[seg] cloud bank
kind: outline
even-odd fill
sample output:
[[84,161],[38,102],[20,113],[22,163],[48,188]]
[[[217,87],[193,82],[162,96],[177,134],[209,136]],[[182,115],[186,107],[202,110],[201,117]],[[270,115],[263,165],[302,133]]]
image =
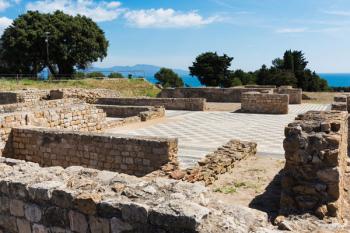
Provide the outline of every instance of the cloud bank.
[[[38,1],[31,2],[26,5],[26,10],[37,10],[41,12],[49,13],[56,10],[60,10],[66,13],[73,15],[81,14],[91,18],[97,22],[102,22],[116,20],[121,14],[128,24],[128,25],[139,28],[175,28],[196,27],[209,24],[218,21],[219,17],[215,16],[206,18],[202,16],[196,11],[184,12],[177,11],[171,8],[167,9],[160,8],[158,9],[145,9],[135,10],[125,9],[121,7],[123,5],[118,1],[112,1],[108,2],[104,1],[84,0],[36,0]],[[0,0],[0,10],[1,8],[1,1],[5,0]]]
[[6,28],[12,24],[13,20],[9,18],[5,17],[0,17],[0,36]]
[[196,27],[205,25],[210,24],[220,19],[217,17],[213,17],[205,18],[200,15],[195,11],[187,12],[187,13],[176,11],[173,9],[165,9],[161,8],[159,9],[135,10],[129,11],[124,14],[124,17],[130,25],[140,28],[175,28]]
[[58,10],[60,10],[68,14],[73,15],[78,15],[76,14],[84,15],[91,18],[97,22],[111,21],[118,18],[118,16],[124,11],[120,7],[121,3],[116,1],[108,2],[101,1],[83,0],[40,0],[31,2],[26,5],[26,10],[37,10],[41,12],[48,13]]

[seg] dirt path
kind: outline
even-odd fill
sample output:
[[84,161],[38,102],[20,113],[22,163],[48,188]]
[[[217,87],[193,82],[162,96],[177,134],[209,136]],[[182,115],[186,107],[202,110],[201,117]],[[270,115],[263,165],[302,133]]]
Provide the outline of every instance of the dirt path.
[[[253,206],[259,209],[263,209],[262,203],[260,203],[263,199],[263,194],[267,191],[273,195],[269,197],[270,201],[269,205],[270,209],[272,205],[276,205],[275,201],[280,202],[274,193],[279,193],[279,186],[274,187],[271,183],[274,179],[278,179],[278,175],[280,171],[284,166],[284,159],[280,159],[268,156],[259,156],[257,157],[252,157],[237,164],[237,166],[229,173],[222,175],[210,188],[218,198],[226,203],[239,204],[246,206]],[[272,208],[278,210],[278,205],[276,208]],[[256,198],[260,196],[260,199]]]

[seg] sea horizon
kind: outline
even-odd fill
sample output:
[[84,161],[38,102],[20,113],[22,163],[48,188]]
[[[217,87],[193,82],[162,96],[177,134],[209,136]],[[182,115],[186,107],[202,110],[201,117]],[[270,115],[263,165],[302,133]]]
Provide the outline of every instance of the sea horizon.
[[[319,76],[324,79],[327,80],[329,86],[332,87],[350,87],[350,73],[318,73]],[[186,85],[190,87],[198,87],[202,86],[197,77],[193,77],[190,75],[180,75]],[[153,76],[149,76],[145,78],[152,83],[157,83],[157,81]]]

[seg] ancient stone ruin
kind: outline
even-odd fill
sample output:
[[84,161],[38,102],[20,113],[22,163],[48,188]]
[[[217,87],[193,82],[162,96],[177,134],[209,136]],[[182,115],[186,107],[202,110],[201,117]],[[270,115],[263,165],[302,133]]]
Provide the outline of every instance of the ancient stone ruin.
[[335,112],[309,112],[296,118],[295,122],[288,125],[285,130],[285,139],[284,143],[286,162],[282,183],[281,208],[281,214],[286,215],[290,214],[313,213],[323,219],[325,216],[336,217],[341,220],[344,214],[344,175],[347,164],[348,122],[348,114],[345,112],[333,111]]
[[[151,123],[166,118],[167,110],[206,111],[207,101],[242,102],[242,110],[249,113],[288,114],[289,104],[301,104],[301,90],[289,87],[249,86],[240,88],[204,88],[164,89],[160,98],[121,98],[118,93],[108,90],[63,89],[59,90],[24,90],[16,92],[1,92],[0,121],[0,233],[35,232],[75,232],[79,233],[92,232],[164,232],[171,233],[194,232],[267,232],[272,226],[267,223],[268,215],[254,210],[221,203],[214,198],[204,185],[211,185],[220,175],[230,172],[241,161],[256,155],[257,143],[232,140],[202,158],[195,166],[183,169],[179,165],[178,155],[179,147],[177,138],[141,136],[123,136],[105,132],[112,128]],[[333,217],[342,220],[344,213],[344,175],[346,163],[348,139],[348,113],[344,111],[310,112],[300,116],[286,128],[284,145],[286,160],[282,181],[282,193],[280,201],[280,215],[312,213],[322,218]],[[340,99],[348,105],[348,97]]]
[[285,94],[274,94],[255,92],[247,92],[242,94],[241,101],[241,110],[242,112],[251,113],[274,114],[287,114],[288,112],[289,100],[289,95]]
[[278,88],[275,86],[263,86],[249,85],[244,87],[224,88],[169,88],[163,89],[159,96],[159,97],[164,98],[205,98],[209,102],[224,102],[239,103],[241,102],[242,94],[248,92],[272,93],[281,94],[285,94],[289,95],[289,104],[302,104],[302,90],[293,88],[289,86],[282,86]]

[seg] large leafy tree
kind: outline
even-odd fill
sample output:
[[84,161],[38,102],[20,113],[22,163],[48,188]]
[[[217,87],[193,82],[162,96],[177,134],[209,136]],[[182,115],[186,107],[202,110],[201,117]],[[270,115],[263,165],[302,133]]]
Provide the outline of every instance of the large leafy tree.
[[257,76],[257,84],[271,84],[279,86],[282,85],[292,85],[301,88],[306,91],[323,91],[328,89],[327,81],[318,76],[316,73],[307,68],[308,62],[305,57],[303,51],[297,51],[287,50],[284,54],[282,58],[276,58],[272,63],[272,67],[268,69],[265,65],[258,71],[256,72]]
[[183,87],[184,85],[183,81],[173,70],[166,68],[162,68],[154,75],[155,77],[163,87]]
[[[107,56],[108,41],[106,39],[102,30],[91,19],[81,15],[73,16],[68,15],[58,10],[52,14],[43,14],[36,11],[30,11],[25,14],[19,16],[4,32],[1,38],[3,50],[1,56],[2,64],[5,64],[7,68],[10,72],[36,74],[41,71],[44,67],[48,67],[55,76],[70,76],[74,73],[75,68],[84,69],[93,62],[101,60]],[[45,32],[49,32],[49,59],[47,59],[45,36]]]
[[216,53],[211,52],[207,52],[198,56],[193,64],[189,69],[192,76],[197,76],[202,84],[208,86],[225,86],[225,84],[229,82],[231,72],[229,68],[234,57],[230,57],[225,54],[220,56]]

